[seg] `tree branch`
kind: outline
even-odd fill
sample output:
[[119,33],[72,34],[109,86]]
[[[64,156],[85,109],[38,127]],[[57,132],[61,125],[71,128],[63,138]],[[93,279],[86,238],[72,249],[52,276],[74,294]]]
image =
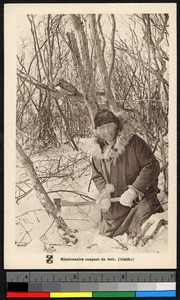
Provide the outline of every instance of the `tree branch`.
[[115,50],[114,45],[115,35],[116,27],[116,23],[115,19],[114,14],[111,14],[112,24],[111,42],[111,52],[112,56],[110,68],[109,75],[109,82],[111,82],[112,73],[114,68],[115,60]]
[[[45,209],[49,216],[50,215],[53,219],[55,224],[58,230],[60,229],[64,232],[69,235],[70,240],[74,243],[78,242],[77,241],[77,240],[70,229],[68,227],[64,220],[61,218],[60,213],[59,213],[49,197],[43,187],[40,181],[37,176],[33,166],[33,164],[29,157],[27,156],[18,142],[16,142],[16,150],[17,148],[18,155],[30,178],[34,189],[35,189],[36,194],[40,201],[40,202]],[[62,237],[63,239],[63,234]]]

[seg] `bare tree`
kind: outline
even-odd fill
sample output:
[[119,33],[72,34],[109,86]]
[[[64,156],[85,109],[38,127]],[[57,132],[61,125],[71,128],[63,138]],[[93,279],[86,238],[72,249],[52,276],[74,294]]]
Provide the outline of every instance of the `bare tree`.
[[[112,108],[115,111],[119,110],[118,109],[113,93],[111,88],[110,81],[112,71],[112,67],[110,71],[110,77],[108,74],[107,68],[103,51],[98,31],[97,26],[96,16],[92,14],[91,13],[90,18],[92,33],[93,40],[95,44],[96,50],[97,59],[99,68],[102,75],[106,97],[109,104]],[[102,34],[102,30],[100,26],[100,28]],[[115,25],[115,20],[114,22],[114,27]]]
[[[56,46],[55,36],[56,38],[55,31],[54,19],[49,15],[43,21],[45,29],[45,36],[42,42],[38,35],[39,27],[41,25],[35,25],[35,17],[32,15],[28,15],[28,19],[30,23],[32,37],[34,48],[34,56],[30,63],[28,70],[23,66],[22,61],[21,64],[22,68],[18,70],[18,77],[22,80],[22,85],[26,85],[26,87],[34,85],[37,89],[36,90],[34,103],[36,103],[37,116],[38,128],[38,140],[43,143],[45,147],[49,144],[57,146],[59,142],[56,136],[54,129],[54,120],[52,112],[54,107],[54,102],[56,105],[60,115],[64,122],[65,126],[64,126],[66,134],[70,141],[73,147],[77,150],[77,146],[75,142],[67,125],[67,121],[66,117],[61,108],[58,100],[60,96],[60,100],[65,93],[59,93],[54,86],[54,82],[58,75],[57,70],[61,67],[62,60],[57,59],[57,53],[59,50],[59,43],[58,45],[58,50]],[[34,71],[30,71],[33,64],[35,67]],[[61,18],[61,15],[58,20],[58,22]]]
[[[38,17],[29,15],[29,19],[34,50],[31,58],[26,65],[25,58],[25,53],[18,57],[18,77],[17,126],[18,135],[24,135],[24,140],[32,141],[32,136],[41,140],[44,147],[62,142],[57,135],[58,131],[60,136],[65,135],[74,149],[78,149],[73,137],[90,135],[93,122],[94,115],[100,106],[99,97],[105,99],[106,106],[110,106],[115,111],[122,108],[126,110],[132,121],[138,122],[140,128],[139,132],[155,152],[160,152],[160,158],[164,175],[166,189],[167,183],[168,109],[169,94],[168,73],[168,14],[149,14],[129,15],[127,23],[127,38],[124,38],[119,27],[119,22],[122,18],[116,15],[73,15],[51,15]],[[110,25],[106,33],[103,25],[104,21]],[[35,128],[27,125],[32,124],[38,124]],[[24,45],[24,52],[27,47]]]
[[33,187],[40,202],[45,209],[48,215],[53,218],[54,223],[62,238],[67,243],[71,242],[76,244],[77,240],[77,239],[74,235],[73,231],[69,229],[67,225],[60,215],[60,213],[54,205],[43,187],[34,169],[33,164],[29,157],[27,156],[18,142],[16,142],[16,148],[21,162],[24,167],[25,168],[28,175],[31,180]]
[[113,75],[113,87],[117,95],[119,92],[124,109],[128,111],[132,119],[136,119],[143,131],[139,132],[146,140],[155,153],[158,149],[161,155],[161,163],[164,176],[164,189],[167,190],[168,181],[167,160],[167,145],[168,123],[168,108],[169,94],[168,90],[169,86],[168,79],[168,20],[169,18],[167,14],[144,14],[140,15],[133,15],[129,17],[129,21],[126,25],[129,31],[129,40],[123,40],[119,32],[119,38],[115,40],[116,57],[115,64],[115,71]]

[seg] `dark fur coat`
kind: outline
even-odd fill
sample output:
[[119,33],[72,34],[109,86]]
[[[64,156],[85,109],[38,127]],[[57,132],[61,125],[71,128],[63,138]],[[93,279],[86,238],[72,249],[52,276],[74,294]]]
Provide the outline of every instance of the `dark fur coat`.
[[[143,139],[136,135],[132,127],[127,120],[120,116],[119,120],[120,124],[115,143],[113,147],[108,144],[97,135],[95,135],[91,142],[92,160],[92,179],[100,193],[105,187],[111,193],[111,197],[120,197],[125,190],[130,186],[136,191],[140,200],[144,198],[147,199],[145,203],[148,207],[148,210],[152,212],[159,208],[160,204],[157,198],[157,194],[159,190],[157,186],[160,170],[159,163],[152,152],[150,148]],[[111,204],[111,206],[106,214],[102,214],[102,224],[101,233],[108,236],[112,236],[128,215],[131,209],[117,202]]]

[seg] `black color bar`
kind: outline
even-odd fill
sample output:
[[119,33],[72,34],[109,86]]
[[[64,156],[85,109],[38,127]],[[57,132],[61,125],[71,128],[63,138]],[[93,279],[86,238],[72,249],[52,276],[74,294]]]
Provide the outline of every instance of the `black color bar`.
[[8,291],[15,292],[28,292],[28,283],[26,282],[20,282],[22,283],[18,282],[20,283],[9,282],[7,285],[8,288],[7,289]]

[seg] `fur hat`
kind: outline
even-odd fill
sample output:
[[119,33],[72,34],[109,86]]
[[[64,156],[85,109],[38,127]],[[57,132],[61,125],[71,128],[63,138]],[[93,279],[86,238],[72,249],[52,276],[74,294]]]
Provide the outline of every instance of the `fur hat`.
[[111,112],[110,110],[106,109],[101,109],[103,110],[99,110],[96,114],[94,119],[95,129],[98,127],[108,123],[114,122],[115,123],[118,125],[119,124],[119,120],[116,115]]

